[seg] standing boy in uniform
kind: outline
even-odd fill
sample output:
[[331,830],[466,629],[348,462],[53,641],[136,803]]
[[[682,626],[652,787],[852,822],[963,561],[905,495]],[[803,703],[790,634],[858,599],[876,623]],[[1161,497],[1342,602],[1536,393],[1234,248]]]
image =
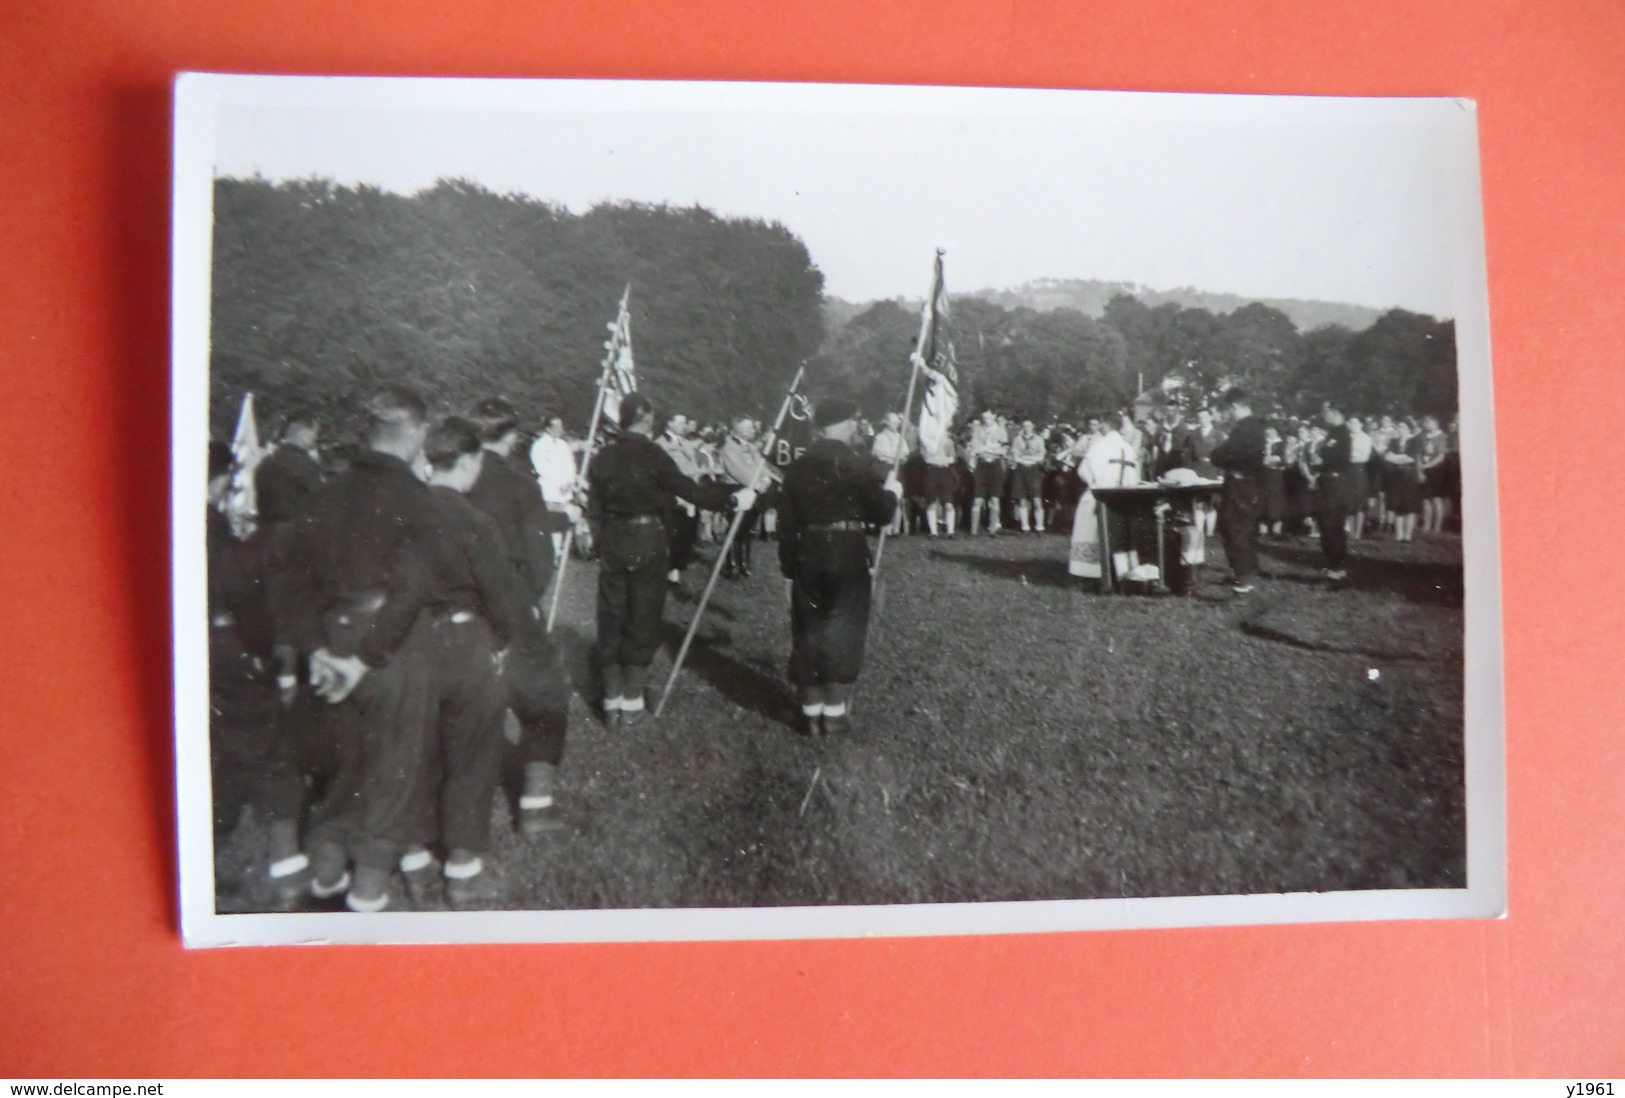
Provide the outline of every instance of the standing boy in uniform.
[[987,505],[987,534],[996,537],[1000,528],[1000,514],[1005,482],[1005,459],[1008,447],[1008,433],[998,422],[996,414],[989,408],[972,427],[965,460],[972,470],[974,488],[970,514],[970,534],[974,537],[978,532],[984,501]]
[[847,703],[862,666],[871,598],[870,560],[866,529],[891,522],[902,490],[894,474],[882,481],[872,473],[868,460],[854,448],[857,407],[848,400],[832,399],[821,402],[814,415],[821,437],[786,469],[780,508],[779,543],[781,571],[791,582],[792,645],[788,677],[799,693],[805,730],[808,734],[838,733],[848,729]]
[[308,857],[300,851],[298,823],[303,806],[303,789],[281,733],[277,688],[271,666],[273,626],[267,600],[263,530],[245,543],[235,540],[223,509],[232,483],[233,459],[229,446],[216,442],[209,445],[206,559],[209,624],[209,650],[211,795],[217,844],[235,828],[243,808],[252,806],[268,833],[266,876],[282,902],[290,902],[308,885]]
[[[749,416],[739,416],[734,422],[730,433],[721,446],[719,458],[725,478],[736,488],[760,492],[777,475],[775,470],[764,463],[757,445],[758,425]],[[751,547],[766,504],[765,500],[761,506],[752,504],[741,523],[722,573],[725,578],[749,578],[751,574]]]
[[604,448],[591,466],[588,514],[601,555],[597,605],[597,657],[603,678],[605,719],[611,727],[630,725],[641,718],[645,710],[644,692],[650,663],[661,642],[670,543],[665,525],[677,499],[684,499],[702,509],[720,511],[730,507],[749,512],[757,497],[749,487],[736,490],[726,485],[700,485],[680,472],[670,456],[652,440],[656,412],[646,396],[633,392],[623,400],[619,414],[624,435]]
[[1036,433],[1032,420],[1023,420],[1018,435],[1010,443],[1011,472],[1009,477],[1010,495],[1022,532],[1043,533],[1045,526],[1043,495],[1046,448],[1044,438]]
[[1348,547],[1347,519],[1352,502],[1350,489],[1352,454],[1351,433],[1340,410],[1327,403],[1323,413],[1328,432],[1317,451],[1318,475],[1316,486],[1316,517],[1325,563],[1323,573],[1327,579],[1336,582],[1347,578],[1346,566]]
[[511,462],[518,441],[517,412],[506,400],[495,398],[482,402],[473,413],[484,451],[478,475],[468,493],[468,501],[491,518],[500,533],[522,602],[515,635],[501,670],[510,709],[518,725],[519,739],[515,749],[524,774],[517,815],[521,833],[530,839],[563,826],[556,803],[559,767],[564,753],[568,706],[568,688],[559,651],[546,631],[542,609],[555,567],[550,519],[535,481]]
[[[667,580],[673,584],[680,584],[683,574],[695,558],[695,550],[700,524],[700,511],[687,501],[679,500],[672,517],[670,569]],[[692,422],[682,413],[674,413],[669,417],[666,429],[656,441],[672,458],[682,474],[698,482],[703,472],[699,463],[696,440],[692,438]]]
[[[498,785],[503,745],[502,724],[509,692],[498,670],[524,619],[532,618],[535,610],[507,558],[505,539],[491,518],[465,496],[481,477],[485,455],[477,428],[470,421],[453,417],[436,426],[427,437],[425,453],[436,535],[427,552],[434,593],[427,609],[432,621],[435,711],[435,804],[439,838],[446,854],[443,870],[446,896],[455,906],[498,898],[494,877],[488,866],[492,801]],[[426,845],[408,850],[399,863],[414,893],[421,898],[437,867]]]
[[1229,434],[1209,455],[1209,460],[1225,472],[1218,520],[1224,548],[1233,572],[1232,589],[1240,595],[1253,591],[1258,567],[1259,518],[1264,504],[1263,476],[1266,444],[1264,423],[1253,414],[1246,394],[1238,388],[1231,388],[1223,398],[1234,424]]
[[285,575],[288,605],[277,619],[285,642],[307,657],[313,692],[328,705],[338,758],[324,798],[313,810],[310,831],[313,893],[321,897],[347,892],[346,903],[353,911],[373,912],[388,906],[390,881],[405,850],[434,838],[434,777],[430,770],[436,739],[438,647],[428,607],[435,595],[428,557],[438,523],[428,488],[418,477],[428,425],[423,398],[405,386],[389,386],[367,401],[367,448],[319,494],[293,531]]

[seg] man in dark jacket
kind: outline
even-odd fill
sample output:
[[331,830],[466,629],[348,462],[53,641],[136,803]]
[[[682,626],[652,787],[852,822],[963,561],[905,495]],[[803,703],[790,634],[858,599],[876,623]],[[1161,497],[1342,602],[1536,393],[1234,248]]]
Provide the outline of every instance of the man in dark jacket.
[[781,571],[791,582],[792,644],[788,677],[799,693],[805,731],[809,734],[836,733],[848,730],[847,702],[862,667],[871,599],[870,557],[866,529],[888,525],[895,512],[902,489],[894,474],[882,482],[864,455],[854,449],[857,409],[851,401],[832,399],[821,402],[814,415],[821,437],[786,469],[779,506],[778,533]]
[[702,510],[749,510],[757,498],[754,490],[723,485],[701,485],[681,473],[669,454],[653,441],[655,409],[642,393],[632,393],[620,403],[621,438],[607,445],[593,462],[589,478],[588,516],[600,557],[597,609],[597,657],[603,678],[605,719],[612,727],[630,725],[643,717],[648,668],[660,643],[670,555],[669,533],[666,526],[677,499],[686,500]]
[[[318,458],[319,423],[314,415],[304,409],[290,412],[278,447],[254,469],[258,527],[251,539],[263,555],[269,600],[277,606],[284,585],[288,549],[295,525],[321,491],[326,476]],[[289,756],[299,770],[321,784],[333,769],[332,731],[327,725],[326,706],[301,685],[308,680],[308,667],[291,645],[278,648],[274,657],[280,706],[279,715]]]
[[1322,411],[1328,432],[1318,451],[1316,498],[1316,519],[1325,562],[1324,576],[1333,582],[1346,579],[1348,540],[1346,525],[1351,505],[1350,476],[1352,442],[1349,428],[1341,411],[1327,403]]
[[[508,691],[498,669],[525,620],[534,620],[535,608],[520,587],[517,574],[506,557],[505,540],[492,519],[465,496],[483,474],[484,453],[477,428],[467,420],[452,417],[433,428],[424,446],[437,533],[427,552],[434,594],[429,605],[436,651],[434,691],[437,700],[439,837],[447,853],[443,869],[446,895],[456,904],[496,899],[497,890],[488,867],[490,813],[499,779]],[[407,851],[400,865],[420,899],[433,879],[434,859],[424,846]]]
[[255,469],[255,496],[259,520],[263,523],[289,522],[297,518],[323,485],[324,474],[317,455],[319,425],[315,416],[302,410],[291,413],[284,427],[280,444]]
[[430,764],[437,746],[436,666],[441,654],[431,607],[437,596],[431,565],[439,521],[429,489],[418,476],[428,424],[423,398],[404,386],[382,389],[367,402],[367,449],[355,457],[347,471],[327,484],[297,523],[290,541],[281,606],[275,616],[279,641],[307,657],[313,693],[329,705],[337,758],[325,795],[313,810],[310,834],[314,894],[327,897],[347,891],[346,904],[354,911],[378,911],[387,906],[390,881],[405,850],[434,839],[436,791]]
[[565,746],[569,694],[560,653],[545,629],[543,605],[554,570],[551,522],[535,480],[510,461],[518,441],[517,412],[507,401],[494,397],[481,403],[474,412],[484,451],[479,474],[468,494],[468,500],[495,521],[517,582],[523,604],[515,637],[504,660],[503,673],[509,707],[518,726],[517,759],[524,774],[517,814],[521,833],[532,838],[564,826],[556,802],[559,769]]
[[1225,473],[1219,520],[1221,538],[1233,573],[1232,587],[1237,594],[1253,592],[1258,568],[1259,517],[1263,510],[1264,496],[1263,472],[1266,445],[1264,423],[1253,415],[1247,395],[1237,387],[1224,394],[1223,402],[1233,422],[1230,433],[1210,454],[1211,462]]
[[230,833],[245,807],[252,806],[268,830],[266,876],[283,901],[293,898],[307,885],[309,859],[300,851],[298,823],[303,806],[303,790],[280,733],[277,694],[271,663],[273,643],[271,617],[266,597],[264,539],[258,535],[246,542],[237,541],[221,508],[232,484],[233,460],[229,446],[212,442],[209,453],[209,485],[206,533],[209,636],[211,793],[217,843]]

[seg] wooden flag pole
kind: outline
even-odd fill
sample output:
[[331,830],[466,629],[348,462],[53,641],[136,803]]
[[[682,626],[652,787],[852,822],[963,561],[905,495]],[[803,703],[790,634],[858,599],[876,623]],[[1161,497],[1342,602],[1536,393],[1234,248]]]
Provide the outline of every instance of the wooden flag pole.
[[[593,454],[593,449],[607,394],[607,389],[614,366],[613,339],[606,355],[585,446],[577,475],[577,487],[584,484]],[[564,540],[546,620],[545,631],[550,633],[553,628],[562,593],[564,576],[571,553],[576,524],[572,522]],[[629,284],[621,302],[621,311],[617,317],[617,329],[621,313],[625,310],[630,288]]]
[[[899,428],[900,445],[894,456],[892,467],[892,477],[897,477],[907,446],[906,441],[908,424],[912,402],[925,350],[934,323],[936,298],[940,290],[936,273],[938,268],[934,266],[931,290],[922,312],[921,325],[914,353],[911,357],[911,372],[902,413],[902,421]],[[879,570],[890,526],[886,524],[880,531],[874,559],[870,569],[872,585],[878,580]],[[935,263],[939,264],[944,253],[942,249],[937,249]],[[903,500],[899,495],[898,506],[903,507]]]
[[[726,533],[695,612],[676,655],[669,675],[654,710],[655,717],[659,717],[672,690],[728,556],[729,551],[738,534],[746,512],[736,510]],[[763,442],[754,481],[759,481],[766,468],[768,455],[778,436],[804,375],[805,365],[799,367],[772,427]]]

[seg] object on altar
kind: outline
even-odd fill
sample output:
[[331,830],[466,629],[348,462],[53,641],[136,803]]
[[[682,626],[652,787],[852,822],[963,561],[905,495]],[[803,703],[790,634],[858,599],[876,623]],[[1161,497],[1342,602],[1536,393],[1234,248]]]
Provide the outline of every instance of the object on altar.
[[1186,467],[1177,467],[1159,477],[1157,483],[1170,487],[1189,487],[1213,485],[1222,485],[1222,479],[1205,479],[1193,469]]

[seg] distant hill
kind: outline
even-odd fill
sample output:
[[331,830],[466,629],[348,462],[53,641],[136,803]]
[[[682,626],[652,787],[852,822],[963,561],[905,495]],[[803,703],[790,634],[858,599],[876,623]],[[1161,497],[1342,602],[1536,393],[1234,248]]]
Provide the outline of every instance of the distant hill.
[[1172,303],[1187,308],[1203,308],[1218,314],[1226,314],[1256,301],[1284,312],[1302,332],[1334,323],[1358,331],[1369,327],[1381,314],[1382,310],[1344,303],[1297,299],[1254,298],[1182,287],[1170,290],[1159,290],[1137,284],[1094,280],[1040,279],[1010,290],[977,290],[974,295],[1010,308],[1025,306],[1042,312],[1067,307],[1099,319],[1108,300],[1120,293],[1132,295],[1151,307]]
[[[1381,310],[1350,304],[1300,299],[1250,298],[1238,295],[1204,291],[1185,287],[1165,291],[1130,283],[1074,279],[1040,279],[1014,289],[981,289],[969,294],[1009,308],[1026,307],[1042,312],[1068,308],[1097,319],[1103,315],[1105,306],[1117,294],[1130,294],[1151,307],[1172,303],[1187,308],[1203,308],[1217,314],[1227,314],[1256,301],[1283,311],[1302,332],[1334,323],[1358,332],[1370,326],[1381,314]],[[827,331],[834,333],[869,305],[854,303],[826,295],[824,309]],[[920,308],[920,300],[900,299],[899,303],[912,310]]]
[[850,321],[869,307],[870,303],[852,303],[840,298],[826,295],[823,304],[823,314],[826,333],[832,333],[841,329]]

